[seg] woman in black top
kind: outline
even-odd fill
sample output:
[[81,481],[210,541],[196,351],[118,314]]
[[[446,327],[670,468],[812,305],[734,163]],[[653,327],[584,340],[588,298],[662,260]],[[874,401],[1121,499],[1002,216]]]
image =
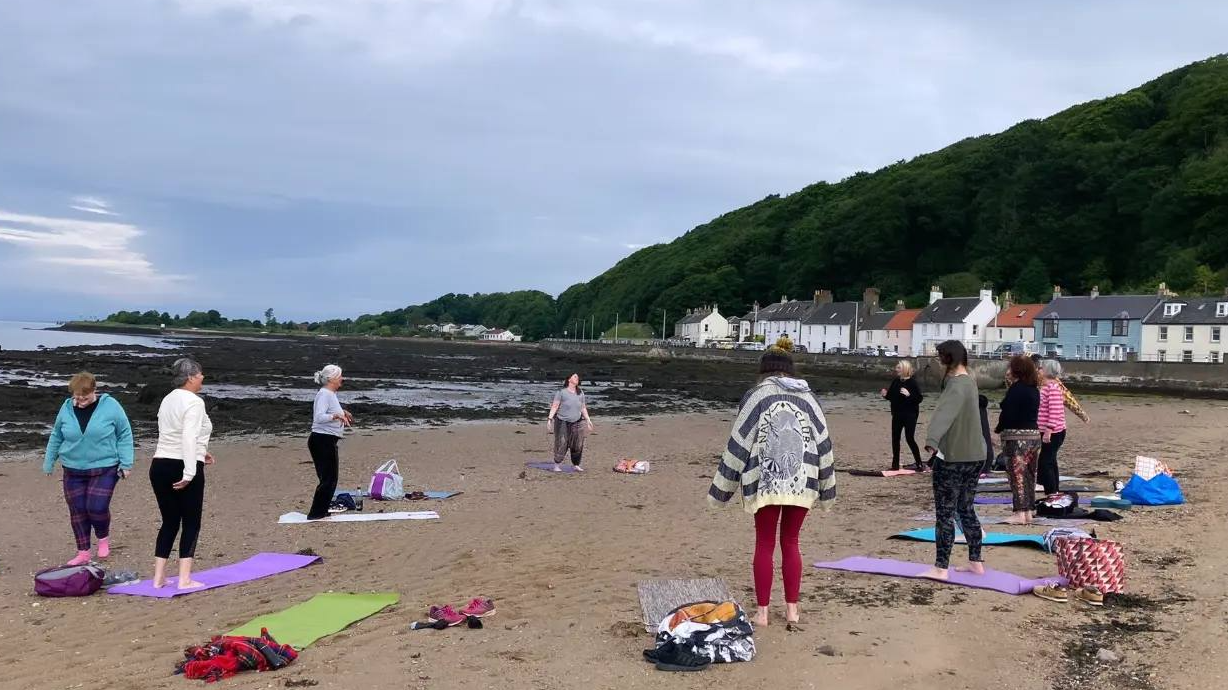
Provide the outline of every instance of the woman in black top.
[[1011,486],[1013,516],[1007,520],[1007,524],[1030,524],[1034,516],[1037,463],[1041,442],[1041,436],[1037,420],[1040,402],[1038,373],[1035,365],[1029,357],[1015,356],[1010,361],[1007,376],[1010,386],[1002,402],[999,421],[995,430],[1000,436],[1007,459],[1007,470]]
[[913,368],[909,361],[904,360],[899,362],[895,368],[897,375],[886,389],[881,389],[880,393],[883,398],[889,401],[892,416],[891,429],[892,451],[893,455],[892,470],[900,470],[900,431],[906,432],[905,438],[914,458],[913,469],[919,472],[924,471],[925,467],[921,461],[919,448],[915,438],[915,431],[919,413],[919,405],[924,397],[913,375]]

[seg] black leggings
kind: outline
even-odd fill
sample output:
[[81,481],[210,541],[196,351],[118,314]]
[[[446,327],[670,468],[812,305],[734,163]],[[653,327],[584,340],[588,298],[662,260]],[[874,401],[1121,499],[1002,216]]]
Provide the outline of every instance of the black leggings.
[[161,516],[162,522],[156,538],[155,553],[156,558],[169,558],[177,533],[180,537],[179,558],[193,558],[201,526],[205,483],[204,463],[198,461],[195,476],[187,486],[177,490],[172,486],[182,479],[184,465],[182,460],[155,458],[150,465],[149,476]]
[[1057,493],[1060,487],[1060,474],[1057,459],[1057,455],[1066,437],[1066,430],[1051,434],[1051,442],[1042,444],[1039,457],[1037,473],[1037,480],[1043,487],[1046,495]]
[[337,446],[340,438],[333,435],[314,432],[309,437],[308,446],[318,479],[311,506],[308,515],[308,519],[320,519],[328,516],[328,509],[334,497],[339,475],[339,456]]
[[900,435],[903,430],[905,434],[905,439],[917,465],[921,463],[920,451],[915,438],[915,433],[917,421],[917,417],[901,417],[892,415],[891,424],[892,454],[892,469],[897,471],[900,467]]

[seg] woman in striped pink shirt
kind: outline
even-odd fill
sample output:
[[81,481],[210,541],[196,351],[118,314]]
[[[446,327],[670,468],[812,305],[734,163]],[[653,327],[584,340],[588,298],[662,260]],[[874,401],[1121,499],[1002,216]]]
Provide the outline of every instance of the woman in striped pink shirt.
[[1066,437],[1065,400],[1059,378],[1062,372],[1060,363],[1052,358],[1042,361],[1041,370],[1043,374],[1038,415],[1038,426],[1042,433],[1042,444],[1038,465],[1037,478],[1047,496],[1058,492],[1060,487],[1057,455]]

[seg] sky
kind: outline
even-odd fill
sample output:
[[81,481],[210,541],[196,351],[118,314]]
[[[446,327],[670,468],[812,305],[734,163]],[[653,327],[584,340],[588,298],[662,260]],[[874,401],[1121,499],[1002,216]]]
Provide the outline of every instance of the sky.
[[218,310],[231,317],[257,318],[269,307],[284,321],[356,316],[426,301],[445,293],[540,289],[554,294],[597,275],[640,247],[670,240],[729,210],[821,180],[833,181],[1136,86],[1162,73],[1226,50],[1228,4],[1206,0],[1110,0],[1020,2],[865,0],[3,0],[0,24],[0,320],[101,317],[117,309]]

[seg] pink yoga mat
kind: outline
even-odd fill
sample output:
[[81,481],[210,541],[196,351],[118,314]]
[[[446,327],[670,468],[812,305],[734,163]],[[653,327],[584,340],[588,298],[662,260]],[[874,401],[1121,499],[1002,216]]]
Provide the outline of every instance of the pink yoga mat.
[[176,587],[177,577],[170,577],[163,588],[153,588],[152,579],[148,579],[129,584],[113,586],[107,591],[111,594],[121,594],[162,598],[166,598],[195,593],[211,589],[262,578],[301,568],[320,560],[319,556],[271,553],[260,553],[241,562],[195,573],[192,578],[204,586],[181,591]]
[[[556,466],[553,462],[530,462],[525,465],[531,468],[552,472],[553,473]],[[576,467],[568,463],[563,463],[558,466],[562,473],[572,473],[577,472]]]
[[[1007,573],[986,568],[984,576],[950,570],[948,583],[976,588],[992,590],[1014,595],[1029,594],[1035,586],[1045,584],[1067,584],[1067,579],[1057,576],[1035,579],[1028,579]],[[840,561],[814,563],[815,568],[839,570],[911,578],[919,578],[930,566],[923,564],[886,559],[859,557],[846,558]]]

